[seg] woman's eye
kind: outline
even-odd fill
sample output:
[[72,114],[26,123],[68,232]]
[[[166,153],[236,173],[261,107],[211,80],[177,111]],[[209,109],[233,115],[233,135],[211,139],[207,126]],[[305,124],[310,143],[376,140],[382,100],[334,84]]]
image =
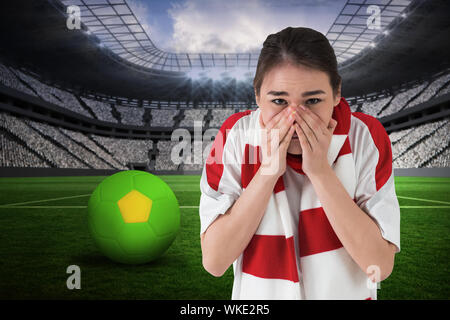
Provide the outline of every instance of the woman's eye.
[[272,102],[278,105],[282,105],[286,103],[286,100],[282,99],[276,99],[272,100]]
[[306,102],[306,104],[308,104],[313,105],[318,103],[322,101],[321,99],[317,98],[310,98],[312,99],[308,99]]

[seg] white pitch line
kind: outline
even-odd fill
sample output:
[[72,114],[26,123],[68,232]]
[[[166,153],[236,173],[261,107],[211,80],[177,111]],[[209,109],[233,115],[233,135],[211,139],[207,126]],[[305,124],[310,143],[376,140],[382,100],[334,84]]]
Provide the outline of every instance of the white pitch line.
[[434,200],[425,199],[409,197],[401,196],[397,196],[397,198],[399,198],[411,200],[422,201],[427,202],[438,203],[450,205],[450,202]]
[[[5,205],[1,205],[0,208],[15,209],[15,208],[30,209],[34,208],[45,209],[57,209],[55,208],[62,209],[84,209],[88,207],[86,206],[18,206],[14,205],[14,206]],[[178,208],[182,209],[186,209],[199,208],[199,206],[181,206]]]
[[0,205],[0,207],[9,206],[13,206],[27,204],[43,202],[60,200],[67,199],[82,197],[89,196],[92,194],[83,194],[85,195],[80,195],[65,197],[54,198],[50,199],[38,200],[17,203],[7,204]]
[[406,209],[414,208],[429,209],[427,208],[437,209],[450,208],[450,206],[400,206],[400,208],[408,208]]
[[87,206],[0,206],[0,209],[4,208],[9,209],[16,209],[20,208],[21,209],[54,209],[80,209],[87,208]]
[[[50,209],[85,209],[88,207],[86,206],[15,206],[11,206],[1,205],[0,209]],[[401,209],[412,209],[410,208],[419,209],[446,209],[450,208],[450,206],[400,206]],[[198,206],[181,206],[178,208],[183,209],[195,209],[200,207]]]

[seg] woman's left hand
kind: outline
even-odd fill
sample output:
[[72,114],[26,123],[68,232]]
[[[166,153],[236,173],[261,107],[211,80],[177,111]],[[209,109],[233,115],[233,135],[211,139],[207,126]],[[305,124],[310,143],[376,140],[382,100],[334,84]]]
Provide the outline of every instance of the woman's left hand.
[[296,107],[295,118],[296,122],[295,129],[301,145],[302,151],[302,169],[307,176],[310,177],[325,172],[325,170],[330,168],[327,157],[327,155],[332,136],[338,122],[332,118],[328,124],[324,123],[320,117],[306,107],[298,106],[300,107]]

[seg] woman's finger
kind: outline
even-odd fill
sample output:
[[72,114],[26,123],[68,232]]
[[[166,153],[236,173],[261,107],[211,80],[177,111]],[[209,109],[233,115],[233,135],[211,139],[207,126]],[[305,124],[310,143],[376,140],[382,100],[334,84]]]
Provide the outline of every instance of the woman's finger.
[[290,127],[293,123],[295,121],[295,117],[293,115],[285,114],[285,116],[280,118],[278,122],[275,125],[275,126],[270,129],[268,135],[269,135],[268,140],[270,141],[270,145],[274,146],[276,150],[287,133]]
[[335,119],[331,118],[327,128],[331,133],[332,134],[333,134],[335,129],[336,129],[337,125],[337,121]]
[[289,131],[290,127],[291,127],[295,120],[295,115],[294,117],[295,112],[295,110],[293,113],[288,115],[284,120],[279,122],[279,126],[280,125],[278,128],[279,132],[279,136],[280,144]]
[[[316,113],[305,107],[303,108],[299,107],[300,114],[299,115],[314,134],[318,141],[321,137],[320,136],[321,134],[326,135],[327,133],[327,125]],[[308,130],[304,130],[306,134],[308,134]]]
[[303,151],[307,149],[312,151],[312,147],[303,131],[301,127],[296,123],[295,126],[295,130],[297,133],[298,138],[300,142]]
[[295,126],[293,123],[289,128],[287,133],[280,144],[280,149],[283,151],[283,155],[287,150],[293,135],[295,131]]
[[296,120],[299,125],[303,131],[305,136],[306,136],[311,143],[314,143],[318,141],[319,139],[318,134],[322,134],[318,132],[317,133],[315,132],[314,131],[307,122],[307,121],[311,121],[304,118],[303,119],[303,115],[296,115]]
[[270,119],[266,125],[266,127],[269,131],[270,130],[273,128],[277,127],[277,126],[284,118],[288,116],[289,112],[289,107],[287,107],[277,114]]

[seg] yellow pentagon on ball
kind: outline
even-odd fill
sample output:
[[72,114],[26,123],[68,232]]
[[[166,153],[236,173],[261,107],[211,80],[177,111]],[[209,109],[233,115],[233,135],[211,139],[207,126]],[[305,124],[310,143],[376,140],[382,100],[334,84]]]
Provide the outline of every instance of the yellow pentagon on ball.
[[121,213],[125,223],[136,223],[147,222],[148,220],[152,205],[152,200],[138,191],[136,190],[132,190],[117,202]]

